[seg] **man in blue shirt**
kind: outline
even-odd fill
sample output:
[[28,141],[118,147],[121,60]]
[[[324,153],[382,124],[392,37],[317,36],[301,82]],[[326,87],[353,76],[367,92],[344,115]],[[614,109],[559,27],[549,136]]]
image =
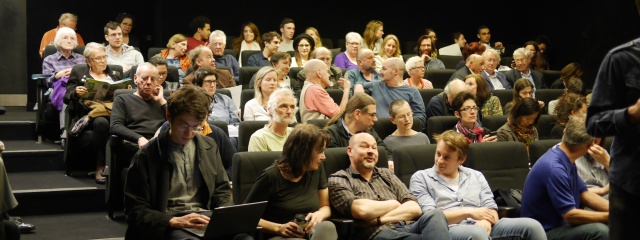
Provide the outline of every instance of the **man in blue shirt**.
[[[587,134],[585,126],[585,116],[584,114],[571,117],[566,126],[564,135],[561,143],[553,147],[538,159],[526,178],[522,200],[522,216],[534,218],[540,222],[544,228],[549,239],[587,239],[608,239],[609,229],[607,225],[609,221],[609,201],[594,193],[587,190],[586,186],[578,174],[575,161],[589,151],[594,142],[594,138]],[[583,205],[594,210],[594,211],[580,209]]]

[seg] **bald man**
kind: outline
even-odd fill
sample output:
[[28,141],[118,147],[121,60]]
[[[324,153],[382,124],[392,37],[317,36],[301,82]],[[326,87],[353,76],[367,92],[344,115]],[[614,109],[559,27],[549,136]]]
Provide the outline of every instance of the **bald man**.
[[469,91],[468,85],[463,81],[459,79],[453,79],[445,86],[444,91],[433,97],[426,108],[426,119],[427,119],[433,116],[454,116],[454,109],[452,109],[452,101],[460,92],[465,91]]
[[300,101],[299,105],[302,123],[306,123],[310,119],[325,119],[332,118],[336,115],[345,110],[346,105],[349,97],[350,82],[341,77],[339,81],[345,86],[343,89],[343,95],[339,105],[331,98],[325,89],[331,84],[329,69],[327,65],[322,60],[312,59],[305,64],[304,70],[306,78],[300,94]]
[[484,59],[482,55],[476,54],[471,54],[466,60],[465,67],[463,67],[458,70],[451,76],[449,81],[453,80],[454,79],[464,79],[464,77],[472,73],[479,74],[483,73],[482,72],[484,63]]

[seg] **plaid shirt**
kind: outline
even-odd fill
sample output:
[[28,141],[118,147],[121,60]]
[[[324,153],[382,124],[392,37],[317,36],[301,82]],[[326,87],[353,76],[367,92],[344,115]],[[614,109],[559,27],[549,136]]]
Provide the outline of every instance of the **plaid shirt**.
[[[345,170],[341,170],[329,176],[329,196],[331,204],[342,215],[353,219],[351,212],[352,202],[357,199],[369,199],[373,200],[384,201],[393,199],[403,203],[409,201],[417,201],[416,197],[412,195],[405,185],[388,168],[379,168],[375,167],[370,181],[365,180],[354,168],[350,167]],[[368,239],[381,230],[392,228],[393,223],[388,223],[382,226],[375,226],[359,229],[356,234],[356,239]]]
[[58,51],[53,54],[48,56],[43,60],[42,69],[42,74],[52,74],[52,76],[47,79],[47,83],[51,84],[56,81],[55,74],[60,71],[70,68],[77,64],[81,64],[86,63],[84,56],[74,52],[71,53],[67,59]]

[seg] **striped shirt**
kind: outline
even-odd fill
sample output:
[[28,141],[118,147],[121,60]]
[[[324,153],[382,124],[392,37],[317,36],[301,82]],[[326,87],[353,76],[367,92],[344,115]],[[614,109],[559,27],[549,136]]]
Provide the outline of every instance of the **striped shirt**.
[[53,75],[46,80],[49,84],[56,81],[55,74],[60,71],[70,68],[77,64],[81,64],[86,63],[85,58],[81,55],[77,53],[72,52],[67,59],[58,50],[57,52],[48,56],[43,60],[42,69],[42,74],[51,74]]

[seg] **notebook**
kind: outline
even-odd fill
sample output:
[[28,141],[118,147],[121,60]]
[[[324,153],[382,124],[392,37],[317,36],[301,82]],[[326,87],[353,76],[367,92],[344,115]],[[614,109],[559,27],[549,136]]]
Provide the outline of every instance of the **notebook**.
[[252,235],[251,233],[255,232],[259,221],[267,205],[267,201],[262,201],[260,202],[248,203],[216,208],[211,211],[211,217],[208,225],[204,229],[190,228],[183,228],[183,230],[193,235],[205,240],[212,239],[218,239],[230,237],[238,234],[245,233]]

